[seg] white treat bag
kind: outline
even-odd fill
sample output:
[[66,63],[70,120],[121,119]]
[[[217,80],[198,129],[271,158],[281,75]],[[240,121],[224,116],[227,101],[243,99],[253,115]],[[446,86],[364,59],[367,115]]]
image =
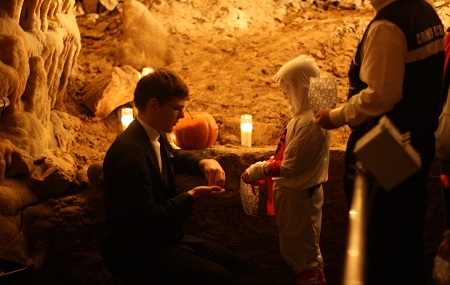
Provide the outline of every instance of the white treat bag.
[[243,207],[244,211],[248,215],[256,216],[258,212],[259,198],[259,187],[257,186],[252,186],[251,184],[247,184],[241,180],[240,183],[240,194]]
[[310,87],[308,95],[309,104],[309,108],[313,110],[315,115],[319,110],[324,109],[332,109],[336,106],[337,100],[337,82],[335,78],[330,78],[310,77]]

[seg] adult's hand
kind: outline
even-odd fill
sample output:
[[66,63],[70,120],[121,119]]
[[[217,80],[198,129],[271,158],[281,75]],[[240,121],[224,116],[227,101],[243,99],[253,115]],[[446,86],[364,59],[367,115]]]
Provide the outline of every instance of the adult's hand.
[[326,109],[324,110],[319,110],[316,115],[314,119],[314,123],[317,125],[318,125],[324,129],[331,130],[339,128],[333,124],[330,119],[330,109]]
[[226,179],[224,170],[223,170],[221,166],[216,160],[212,159],[202,159],[199,163],[199,167],[203,172],[207,180],[208,184],[208,186],[218,186],[223,187],[225,184]]
[[192,189],[187,192],[189,194],[195,199],[200,198],[209,197],[222,194],[224,191],[225,193],[225,189],[219,186],[200,186]]

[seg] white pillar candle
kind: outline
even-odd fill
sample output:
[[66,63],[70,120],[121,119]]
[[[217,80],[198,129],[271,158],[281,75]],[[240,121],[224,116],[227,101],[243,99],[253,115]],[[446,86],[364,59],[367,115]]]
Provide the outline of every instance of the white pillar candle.
[[144,76],[148,74],[153,72],[154,70],[153,68],[149,67],[144,67],[142,70],[141,74],[143,75],[141,76]]
[[133,108],[122,108],[121,111],[121,118],[122,128],[124,131],[133,120],[134,119],[133,112]]
[[242,115],[241,116],[241,145],[252,147],[252,129],[253,128],[252,121],[252,115],[246,114]]
[[144,67],[141,72],[138,72],[138,77],[139,79],[145,76],[150,73],[154,72],[154,69],[150,67]]

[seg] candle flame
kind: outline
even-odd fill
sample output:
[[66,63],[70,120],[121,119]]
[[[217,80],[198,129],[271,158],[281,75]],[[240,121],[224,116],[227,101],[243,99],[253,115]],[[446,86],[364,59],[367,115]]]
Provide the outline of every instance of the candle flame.
[[133,113],[133,109],[131,108],[122,108],[121,111],[121,121],[123,129],[124,130],[126,129],[133,120],[134,118]]
[[143,75],[141,76],[144,76],[148,74],[153,72],[154,70],[153,68],[149,67],[144,67],[142,70],[141,74]]

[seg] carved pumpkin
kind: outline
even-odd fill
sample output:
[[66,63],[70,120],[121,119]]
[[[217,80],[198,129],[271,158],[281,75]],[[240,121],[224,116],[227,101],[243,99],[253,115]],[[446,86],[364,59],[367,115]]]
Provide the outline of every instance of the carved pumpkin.
[[206,112],[191,112],[192,118],[189,114],[185,114],[185,117],[179,120],[177,124],[173,129],[173,139],[175,144],[182,149],[195,150],[203,149],[211,147],[215,142],[218,136],[218,127],[213,116]]

